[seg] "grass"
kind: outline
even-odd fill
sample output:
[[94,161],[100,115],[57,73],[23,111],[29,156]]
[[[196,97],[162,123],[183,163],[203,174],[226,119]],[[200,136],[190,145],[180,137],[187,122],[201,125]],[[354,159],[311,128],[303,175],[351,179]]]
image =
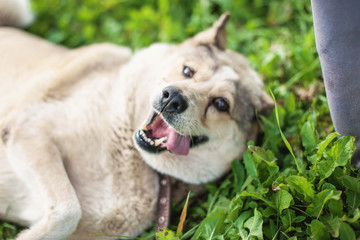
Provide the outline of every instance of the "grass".
[[[206,195],[193,199],[193,203],[188,206],[188,213],[182,233],[177,237],[175,233],[184,203],[174,204],[171,224],[166,237],[164,232],[160,239],[327,239],[335,238],[352,239],[360,235],[360,201],[359,172],[350,166],[349,162],[353,149],[353,138],[347,137],[336,140],[323,87],[320,66],[315,46],[310,3],[306,0],[289,1],[285,0],[268,1],[264,0],[171,0],[128,1],[108,0],[97,1],[93,0],[33,0],[33,6],[37,14],[36,21],[27,30],[56,43],[72,47],[103,41],[129,46],[134,50],[158,41],[179,42],[210,26],[223,12],[228,11],[232,13],[228,26],[228,48],[241,52],[248,57],[252,65],[261,75],[267,86],[273,93],[278,103],[277,108],[269,117],[257,116],[262,123],[263,133],[257,144],[249,143],[249,148],[242,162],[234,161],[232,171],[218,183],[211,183],[206,186],[208,191]],[[0,223],[0,239],[11,238],[18,229],[9,223]],[[154,230],[150,230],[141,237],[145,239],[154,239]]]

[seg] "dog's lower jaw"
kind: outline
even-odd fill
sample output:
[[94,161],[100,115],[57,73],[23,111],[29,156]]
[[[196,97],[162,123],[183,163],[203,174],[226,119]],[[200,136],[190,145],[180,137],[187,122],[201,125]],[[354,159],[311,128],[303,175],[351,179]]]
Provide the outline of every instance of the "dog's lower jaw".
[[[217,179],[229,170],[231,165],[231,161],[227,163],[223,163],[220,165],[212,165],[215,161],[216,157],[213,157],[214,161],[206,161],[212,157],[208,156],[202,156],[201,154],[191,153],[187,156],[183,156],[175,155],[169,152],[165,152],[158,155],[150,154],[146,152],[140,150],[143,158],[145,162],[158,172],[169,175],[174,178],[187,183],[192,184],[200,184],[213,181]],[[193,169],[197,169],[197,171],[192,171]]]

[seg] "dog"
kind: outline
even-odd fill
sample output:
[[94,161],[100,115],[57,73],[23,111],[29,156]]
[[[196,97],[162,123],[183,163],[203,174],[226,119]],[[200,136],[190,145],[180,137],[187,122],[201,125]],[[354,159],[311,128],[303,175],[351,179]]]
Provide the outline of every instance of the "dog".
[[[229,14],[225,12],[212,27],[177,45],[158,43],[132,54],[128,48],[105,43],[86,46],[71,50],[51,43],[12,27],[0,27],[0,135],[0,219],[30,227],[19,233],[16,239],[23,240],[68,239],[72,240],[101,239],[90,234],[105,234],[138,236],[154,222],[160,185],[158,173],[169,175],[174,183],[184,184],[186,191],[193,186],[216,180],[228,172],[234,159],[241,158],[249,139],[253,139],[257,132],[255,112],[262,113],[273,107],[273,101],[264,90],[264,84],[258,75],[250,66],[246,58],[237,52],[226,50],[226,38],[225,27]],[[0,0],[0,25],[22,25],[26,23],[16,10],[4,13],[6,0]],[[13,20],[6,19],[11,15]]]

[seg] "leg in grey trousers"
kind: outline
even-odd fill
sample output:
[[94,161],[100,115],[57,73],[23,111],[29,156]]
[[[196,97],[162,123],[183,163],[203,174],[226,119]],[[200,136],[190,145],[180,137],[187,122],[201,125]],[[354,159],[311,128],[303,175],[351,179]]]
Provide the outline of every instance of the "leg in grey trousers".
[[328,102],[333,123],[336,131],[343,135],[351,135],[356,137],[356,143],[357,149],[353,158],[353,163],[360,168],[360,0],[311,0],[315,32],[316,46],[319,54]]

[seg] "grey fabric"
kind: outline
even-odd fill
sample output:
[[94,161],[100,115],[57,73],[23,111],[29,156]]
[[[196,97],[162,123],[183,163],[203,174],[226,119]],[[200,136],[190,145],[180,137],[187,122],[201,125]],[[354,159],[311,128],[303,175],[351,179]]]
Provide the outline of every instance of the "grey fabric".
[[359,167],[360,165],[360,70],[360,0],[311,0],[315,32],[316,46],[319,54],[325,85],[326,93],[329,105],[331,115],[336,131],[343,135],[351,135],[356,137],[356,141],[357,149],[353,158],[353,163]]

